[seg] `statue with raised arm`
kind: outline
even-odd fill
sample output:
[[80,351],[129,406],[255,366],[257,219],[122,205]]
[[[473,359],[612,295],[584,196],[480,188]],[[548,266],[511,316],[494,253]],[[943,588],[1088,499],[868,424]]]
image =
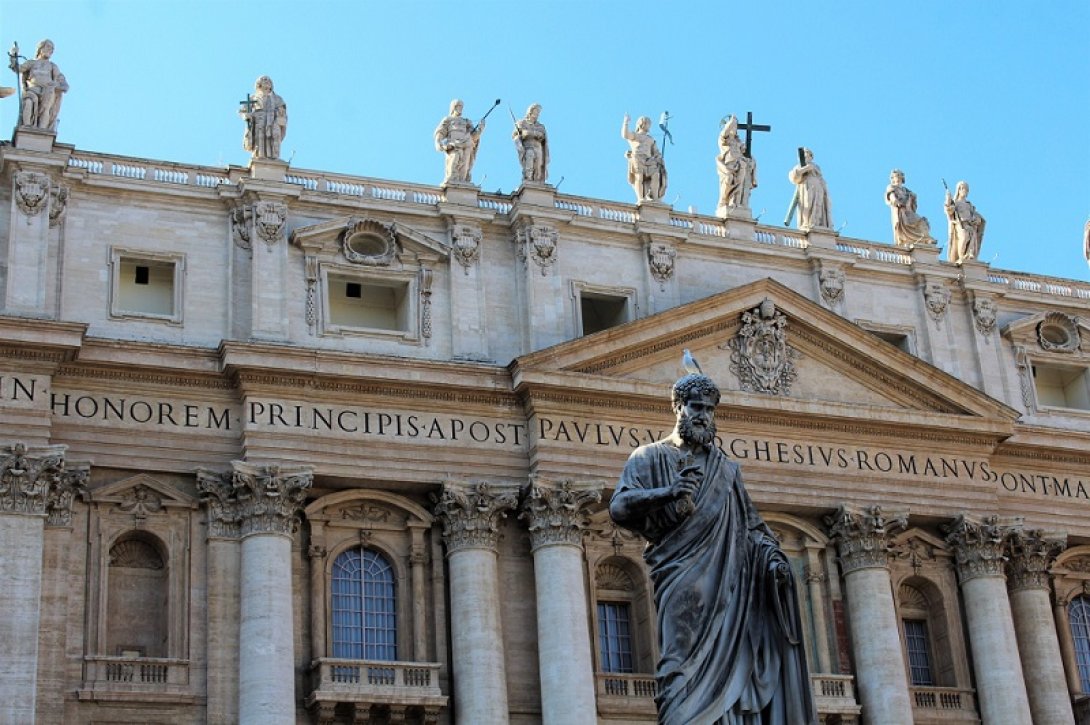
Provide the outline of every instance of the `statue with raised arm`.
[[524,183],[544,184],[548,176],[549,152],[546,128],[538,121],[542,105],[534,103],[528,109],[524,118],[515,121],[514,130],[512,135],[522,169],[522,179]]
[[455,184],[472,184],[472,170],[481,136],[485,127],[485,120],[476,125],[462,115],[464,103],[460,100],[456,99],[451,101],[449,114],[439,124],[434,132],[435,148],[445,154],[445,174],[442,185]]
[[69,88],[65,78],[56,64],[50,60],[55,47],[50,39],[44,39],[37,45],[35,58],[18,64],[18,46],[14,47],[10,55],[10,67],[18,76],[22,94],[20,121],[21,125],[33,127],[55,133],[63,95]]
[[636,192],[637,202],[658,202],[665,196],[668,179],[664,160],[655,140],[650,134],[651,118],[644,116],[638,118],[634,132],[629,129],[630,116],[625,114],[620,135],[629,143],[629,149],[625,154],[628,160],[628,181]]
[[797,592],[791,566],[770,529],[763,522],[742,484],[739,467],[717,446],[714,413],[720,399],[719,389],[711,379],[695,371],[676,381],[671,392],[677,425],[666,439],[637,448],[629,458],[610,503],[610,516],[618,525],[642,535],[649,542],[644,554],[654,586],[660,655],[656,676],[659,725],[721,724],[808,725],[817,723],[806,664]]
[[243,147],[251,153],[253,158],[268,159],[279,159],[281,143],[286,133],[287,123],[287,114],[286,103],[273,89],[273,83],[270,77],[263,75],[256,80],[254,95],[247,98],[239,112],[246,124]]
[[886,203],[890,206],[894,241],[896,245],[905,247],[918,244],[934,244],[935,240],[930,235],[930,228],[928,220],[917,213],[917,196],[905,186],[905,176],[902,170],[894,169],[891,173],[885,196]]
[[968,199],[969,187],[965,181],[959,181],[953,198],[947,188],[945,197],[944,208],[948,221],[948,259],[951,263],[960,264],[967,260],[977,259],[979,256],[986,223],[984,218],[978,213],[975,207]]
[[798,229],[820,228],[832,228],[831,205],[826,184],[819,166],[813,163],[813,152],[805,147],[802,151],[802,163],[793,167],[789,173],[789,180],[796,185]]
[[738,134],[738,122],[736,117],[732,115],[723,126],[718,141],[720,153],[716,158],[720,192],[717,213],[721,216],[725,216],[728,209],[739,207],[748,208],[750,192],[757,187],[757,167],[755,159],[745,156],[745,148]]

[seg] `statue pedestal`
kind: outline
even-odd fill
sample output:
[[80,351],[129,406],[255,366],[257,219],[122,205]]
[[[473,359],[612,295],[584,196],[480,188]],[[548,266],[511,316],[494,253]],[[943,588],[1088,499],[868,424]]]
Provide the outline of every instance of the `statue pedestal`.
[[479,187],[472,184],[457,184],[451,183],[441,188],[443,195],[443,201],[452,204],[476,208],[478,205],[478,199]]
[[56,136],[55,132],[49,131],[31,126],[20,126],[16,127],[13,139],[13,144],[17,149],[51,153]]
[[542,207],[551,209],[555,207],[555,188],[547,184],[531,182],[524,182],[514,194],[520,205]]
[[669,226],[670,220],[670,213],[672,209],[670,205],[660,202],[643,201],[638,203],[637,208],[637,217],[640,223],[644,223],[657,224],[665,226]]
[[825,227],[812,227],[812,228],[799,231],[805,231],[809,246],[826,249],[836,249],[836,240],[838,235],[833,229]]
[[936,244],[921,244],[919,245],[911,245],[908,249],[909,254],[912,259],[914,265],[938,265],[940,249]]
[[976,260],[968,260],[961,264],[963,278],[968,281],[988,281],[990,264]]
[[287,162],[276,159],[252,158],[249,167],[250,174],[251,178],[270,181],[284,182],[284,178],[289,166]]
[[716,216],[722,219],[729,220],[736,219],[746,221],[754,221],[750,207],[738,207],[740,206],[731,207],[723,205],[718,205],[716,211]]

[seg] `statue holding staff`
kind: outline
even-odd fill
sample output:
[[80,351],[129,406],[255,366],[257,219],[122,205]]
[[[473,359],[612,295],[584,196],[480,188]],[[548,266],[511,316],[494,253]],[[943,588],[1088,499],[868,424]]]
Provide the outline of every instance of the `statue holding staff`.
[[628,181],[632,186],[636,194],[638,203],[647,202],[658,202],[665,196],[668,179],[664,160],[656,142],[650,133],[651,119],[645,116],[638,118],[634,132],[629,129],[630,116],[625,114],[620,135],[629,143],[629,149],[625,154],[628,160]]
[[279,159],[281,143],[286,132],[287,124],[287,113],[286,104],[282,98],[273,91],[273,82],[269,76],[264,75],[255,80],[255,94],[246,98],[238,112],[246,123],[243,147],[252,154],[252,158],[271,159]]
[[28,126],[55,133],[63,95],[69,88],[65,77],[51,60],[55,47],[51,40],[45,38],[37,45],[34,59],[19,63],[18,44],[14,45],[9,55],[10,62],[9,67],[18,75],[21,94],[20,122],[22,126]]
[[610,516],[618,525],[642,535],[649,543],[644,555],[654,585],[660,651],[657,701],[659,725],[710,723],[781,725],[811,725],[817,723],[806,664],[796,588],[791,566],[770,529],[763,522],[742,484],[740,470],[716,444],[714,413],[721,397],[717,385],[701,372],[692,372],[674,383],[671,397],[677,425],[666,439],[637,448],[629,458],[610,503]]
[[477,125],[462,115],[464,104],[459,98],[451,101],[449,114],[441,120],[434,133],[436,150],[445,154],[445,174],[442,186],[450,184],[472,184],[472,169],[487,116],[501,101],[497,100]]
[[952,197],[944,180],[942,181],[946,190],[944,205],[944,210],[948,220],[948,259],[951,263],[959,264],[967,260],[977,259],[979,256],[986,223],[985,219],[978,213],[975,207],[968,199],[969,187],[965,181],[959,181],[956,187],[955,196]]
[[514,130],[512,135],[522,170],[522,179],[524,183],[544,184],[548,176],[549,152],[546,128],[538,121],[542,105],[535,103],[528,108],[524,118],[516,120],[513,114]]

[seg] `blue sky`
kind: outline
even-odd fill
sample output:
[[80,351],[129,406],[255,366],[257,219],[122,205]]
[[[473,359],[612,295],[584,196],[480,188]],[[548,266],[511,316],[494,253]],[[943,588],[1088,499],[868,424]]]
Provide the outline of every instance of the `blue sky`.
[[[552,145],[551,181],[563,192],[632,203],[618,127],[625,112],[654,118],[669,109],[675,144],[665,149],[671,184],[664,201],[713,214],[718,191],[714,161],[719,118],[749,111],[774,130],[754,138],[760,183],[750,202],[763,223],[781,224],[793,191],[786,177],[801,144],[812,148],[829,184],[835,224],[845,236],[889,243],[892,237],[884,193],[891,168],[902,168],[936,237],[946,244],[942,181],[968,180],[972,199],[988,222],[981,258],[999,268],[1090,280],[1082,252],[1082,228],[1090,214],[1090,42],[1090,1],[892,2],[549,2],[299,1],[228,2],[0,0],[0,46],[18,40],[25,55],[45,36],[57,43],[54,58],[71,84],[61,115],[59,140],[85,150],[206,165],[247,164],[236,109],[258,75],[269,74],[289,106],[289,128],[282,150],[293,166],[436,185],[442,178],[442,159],[432,146],[432,132],[454,96],[465,99],[467,116],[475,119],[498,97],[505,102],[489,119],[473,176],[486,191],[513,192],[519,180],[506,106],[520,116],[531,102],[540,102]],[[15,99],[0,100],[0,128],[15,125]]]

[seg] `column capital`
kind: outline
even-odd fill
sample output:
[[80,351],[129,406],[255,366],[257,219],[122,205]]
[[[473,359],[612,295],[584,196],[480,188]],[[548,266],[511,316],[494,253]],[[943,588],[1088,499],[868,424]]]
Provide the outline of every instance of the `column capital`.
[[1013,591],[1036,589],[1050,590],[1049,571],[1057,555],[1066,548],[1066,534],[1050,534],[1040,529],[1024,531],[1016,531],[1010,534],[1007,541],[1007,551],[1009,558],[1006,566],[1008,587]]
[[1006,538],[1013,530],[1012,526],[1001,524],[998,516],[994,515],[977,520],[962,513],[949,523],[939,526],[945,535],[945,540],[954,552],[960,584],[964,585],[969,580],[980,577],[1003,577],[1006,558],[1004,551]]
[[197,488],[208,509],[210,537],[239,538],[250,534],[269,533],[291,535],[295,530],[306,491],[312,484],[312,469],[304,466],[283,467],[277,464],[257,465],[241,461],[232,461],[232,472],[217,473],[201,469],[197,470]]
[[575,484],[569,480],[554,482],[534,480],[525,488],[519,518],[527,522],[531,538],[532,552],[546,545],[562,544],[580,547],[583,533],[588,523],[586,507],[601,500],[601,494],[598,484]]
[[841,506],[835,514],[825,517],[825,522],[830,535],[836,542],[841,564],[845,575],[866,568],[887,568],[891,551],[891,536],[893,532],[907,527],[907,513],[886,516],[879,505],[861,508]]
[[62,526],[70,524],[72,504],[76,496],[85,496],[89,467],[86,463],[67,465],[65,459],[67,446],[57,445],[30,448],[20,441],[0,449],[0,512],[17,513],[32,515],[46,515],[48,524]]
[[479,548],[495,551],[498,540],[498,521],[517,506],[518,496],[514,490],[503,490],[494,492],[488,483],[466,484],[447,482],[435,502],[434,511],[443,523],[443,534],[449,555],[464,549]]

